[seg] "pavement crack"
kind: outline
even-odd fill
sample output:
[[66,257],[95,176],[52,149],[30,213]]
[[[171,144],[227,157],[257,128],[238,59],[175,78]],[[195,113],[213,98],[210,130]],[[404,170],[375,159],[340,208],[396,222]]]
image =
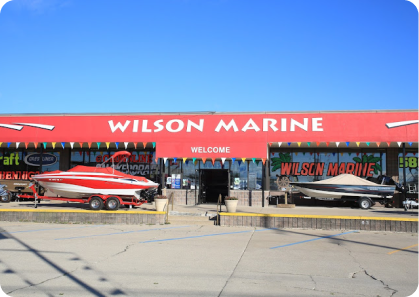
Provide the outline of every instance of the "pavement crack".
[[6,292],[6,294],[10,294],[20,290],[32,287],[36,287],[37,286],[45,283],[52,280],[56,280],[56,279],[70,275],[79,269],[79,267],[78,267],[73,270],[57,276],[49,278],[43,281],[36,283],[31,283],[27,286],[22,287],[8,292]]
[[317,284],[312,275],[309,275],[313,283],[314,283],[314,288],[313,286],[312,290],[316,290],[316,288]]
[[235,272],[245,253],[252,239],[255,232],[255,229],[253,229],[253,231],[244,249],[243,250],[241,255],[232,272],[226,281],[223,287],[218,295],[218,297],[220,297],[227,285],[229,281]]
[[349,277],[352,278],[356,278],[356,274],[361,273],[363,273],[375,281],[377,281],[381,283],[384,287],[385,290],[387,290],[391,291],[391,295],[389,296],[392,296],[398,292],[398,290],[392,288],[387,284],[383,281],[373,276],[372,274],[368,273],[366,269],[359,263],[354,255],[353,256],[351,250],[346,247],[343,245],[341,245],[343,248],[347,250],[349,255],[358,266],[359,266],[360,270],[349,274]]

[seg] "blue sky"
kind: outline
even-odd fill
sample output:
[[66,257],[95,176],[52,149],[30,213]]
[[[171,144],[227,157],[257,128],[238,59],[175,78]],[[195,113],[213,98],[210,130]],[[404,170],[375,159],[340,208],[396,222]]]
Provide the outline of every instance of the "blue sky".
[[5,4],[0,13],[0,113],[96,113],[217,111],[222,112],[272,111],[360,110],[373,109],[418,109],[418,11],[412,3],[404,0],[257,0],[122,0],[118,1],[96,0],[14,0]]

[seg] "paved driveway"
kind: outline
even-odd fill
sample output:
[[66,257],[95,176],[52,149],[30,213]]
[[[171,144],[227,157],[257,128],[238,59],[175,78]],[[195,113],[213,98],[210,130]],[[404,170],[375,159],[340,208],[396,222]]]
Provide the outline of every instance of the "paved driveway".
[[139,226],[119,225],[80,225],[0,222],[0,284],[4,292],[11,296],[321,296],[410,296],[418,287],[418,241],[417,234],[378,232],[303,230],[283,230],[256,228],[185,225],[143,225]]

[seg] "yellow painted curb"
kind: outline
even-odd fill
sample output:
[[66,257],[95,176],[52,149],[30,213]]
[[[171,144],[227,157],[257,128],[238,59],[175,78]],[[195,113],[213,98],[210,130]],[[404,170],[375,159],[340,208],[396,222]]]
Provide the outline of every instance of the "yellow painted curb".
[[110,214],[108,213],[127,214],[166,214],[165,212],[157,211],[107,211],[101,210],[103,211],[82,210],[68,210],[48,209],[50,210],[44,209],[0,209],[0,212],[39,212],[60,213],[105,213]]
[[372,220],[376,220],[399,221],[409,221],[418,222],[418,218],[415,219],[411,218],[406,218],[384,217],[374,217],[352,216],[341,216],[319,215],[300,215],[278,214],[267,214],[245,213],[219,213],[221,217],[222,216],[235,216],[258,217],[277,217],[300,218],[309,218],[332,219],[349,219]]

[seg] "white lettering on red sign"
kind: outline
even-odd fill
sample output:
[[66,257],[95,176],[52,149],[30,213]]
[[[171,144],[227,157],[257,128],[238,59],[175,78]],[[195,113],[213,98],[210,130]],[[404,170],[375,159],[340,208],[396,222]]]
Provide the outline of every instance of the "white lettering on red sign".
[[191,152],[194,153],[230,153],[230,147],[191,147]]
[[[246,132],[250,130],[257,132],[261,131],[266,132],[271,131],[275,132],[279,130],[282,132],[287,132],[289,123],[289,132],[295,132],[297,128],[307,132],[311,129],[311,131],[316,132],[323,131],[322,124],[323,118],[311,118],[311,127],[309,126],[310,118],[304,118],[301,120],[282,118],[280,120],[280,128],[277,128],[278,120],[270,118],[263,118],[261,124],[262,130],[258,125],[251,117],[242,127],[241,131]],[[132,126],[132,132],[136,133],[140,131],[143,133],[159,132],[164,130],[173,133],[177,133],[185,130],[185,126],[188,134],[194,130],[201,132],[204,132],[204,119],[199,119],[199,124],[187,119],[186,126],[184,121],[180,119],[172,119],[164,123],[163,119],[156,120],[151,125],[145,118],[142,122],[141,131],[139,128],[140,120],[134,120]],[[238,132],[240,131],[235,120],[231,119],[227,124],[224,120],[220,120],[215,129],[214,132],[227,131]],[[131,120],[126,120],[125,123],[117,122],[115,124],[113,120],[109,120],[108,123],[112,133],[116,132],[118,130],[123,133],[128,129],[131,124]]]

